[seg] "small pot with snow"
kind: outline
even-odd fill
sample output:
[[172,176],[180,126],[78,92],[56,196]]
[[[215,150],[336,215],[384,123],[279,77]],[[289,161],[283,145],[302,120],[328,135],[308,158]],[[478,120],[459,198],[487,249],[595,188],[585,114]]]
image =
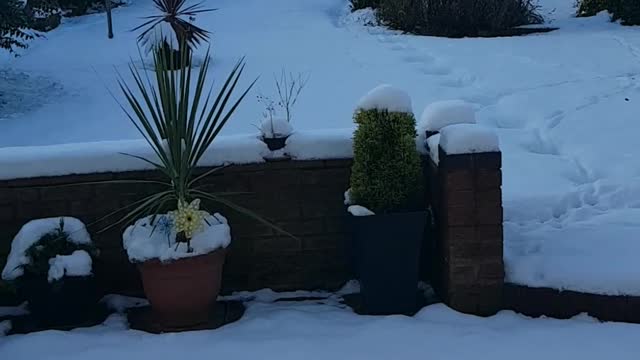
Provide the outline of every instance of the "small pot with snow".
[[260,125],[260,129],[262,134],[262,139],[271,151],[279,150],[285,147],[287,138],[291,135],[293,129],[287,119],[275,117],[277,118],[267,118],[263,119]]
[[[249,91],[251,86],[233,101],[227,101],[234,95],[236,86],[244,68],[244,61],[240,60],[228,76],[219,94],[212,96],[225,101],[205,101],[210,91],[206,86],[210,63],[208,53],[198,72],[192,76],[192,60],[183,56],[177,72],[160,65],[163,61],[162,54],[154,54],[157,75],[155,82],[135,81],[135,89],[129,87],[124,79],[120,80],[131,110],[126,110],[129,118],[154,150],[154,158],[135,157],[152,165],[164,177],[155,181],[132,180],[133,183],[148,183],[157,187],[158,192],[139,200],[131,205],[132,210],[112,225],[134,222],[123,233],[123,245],[131,262],[138,264],[145,293],[153,310],[154,320],[164,331],[174,331],[196,329],[208,323],[221,287],[223,268],[228,247],[231,241],[230,226],[222,215],[204,210],[225,206],[273,227],[277,227],[248,210],[235,204],[224,195],[202,191],[201,181],[220,168],[198,170],[199,164],[218,134]],[[160,99],[175,106],[163,106],[143,99]],[[142,76],[137,68],[130,66],[134,78],[139,81]],[[178,91],[164,84],[185,82]]]
[[357,127],[354,136],[354,160],[351,177],[351,186],[346,200],[353,227],[352,257],[355,272],[360,281],[365,311],[371,314],[410,314],[416,310],[420,254],[428,218],[423,199],[421,160],[415,144],[416,123],[411,107],[411,100],[406,93],[387,85],[383,85],[374,89],[361,100],[354,116]]
[[85,322],[96,309],[99,298],[96,282],[92,269],[94,260],[97,253],[84,224],[78,219],[68,217],[33,220],[25,224],[13,240],[7,263],[2,273],[3,279],[14,283],[19,296],[27,300],[30,313],[40,322],[46,325],[65,325]]

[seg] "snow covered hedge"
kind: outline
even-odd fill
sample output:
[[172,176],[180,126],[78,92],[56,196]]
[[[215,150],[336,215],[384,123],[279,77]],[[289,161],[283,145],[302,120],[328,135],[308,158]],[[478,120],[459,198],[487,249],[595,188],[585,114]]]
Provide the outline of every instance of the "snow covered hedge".
[[377,213],[398,210],[406,210],[413,207],[412,200],[419,200],[422,183],[422,171],[419,154],[416,148],[416,121],[411,109],[411,100],[406,93],[387,85],[383,85],[373,90],[362,99],[355,114],[354,119],[358,126],[354,134],[354,161],[351,178],[351,195],[353,202]]
[[14,239],[11,245],[11,250],[2,273],[2,280],[15,280],[24,275],[47,278],[51,282],[60,279],[65,276],[82,276],[91,275],[92,265],[91,256],[96,255],[97,251],[93,246],[89,235],[84,224],[78,219],[67,217],[57,218],[50,218],[33,220],[24,225]]
[[623,25],[640,25],[640,1],[636,0],[579,0],[578,16],[593,16],[602,11],[608,10],[612,15],[612,21],[616,21],[620,20]]
[[427,35],[451,37],[480,36],[490,36],[521,25],[538,24],[543,22],[542,16],[537,13],[537,7],[533,0],[379,0],[378,15],[382,22],[396,29],[422,35]]

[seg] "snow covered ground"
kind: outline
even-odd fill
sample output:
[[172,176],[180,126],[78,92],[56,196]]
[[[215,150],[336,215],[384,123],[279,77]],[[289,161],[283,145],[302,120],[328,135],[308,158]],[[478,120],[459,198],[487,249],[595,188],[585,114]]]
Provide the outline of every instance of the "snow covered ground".
[[502,312],[490,318],[480,318],[458,313],[442,305],[435,305],[425,308],[414,317],[396,316],[380,317],[360,316],[338,304],[335,300],[294,302],[263,302],[258,299],[250,303],[243,319],[217,330],[158,335],[153,335],[128,329],[125,318],[120,315],[112,315],[103,325],[69,332],[47,331],[24,335],[0,336],[0,352],[3,358],[14,360],[31,359],[89,359],[93,360],[122,359],[156,360],[171,359],[323,359],[417,359],[422,358],[445,359],[488,358],[498,360],[525,359],[614,359],[618,360],[635,359],[640,351],[640,326],[620,323],[600,323],[583,315],[570,320],[532,319],[510,312]]
[[[243,84],[262,74],[255,93],[274,94],[272,73],[285,69],[309,73],[310,80],[295,109],[293,123],[295,129],[352,128],[351,116],[358,98],[377,85],[388,82],[410,93],[416,115],[432,101],[460,99],[473,104],[479,124],[496,129],[504,155],[505,256],[508,280],[534,286],[546,286],[611,294],[640,294],[640,265],[638,261],[640,225],[640,117],[640,29],[609,23],[606,15],[583,19],[572,18],[574,0],[540,0],[542,11],[551,25],[560,27],[559,31],[526,37],[485,39],[450,39],[402,35],[377,27],[364,27],[356,17],[347,15],[346,0],[218,0],[209,2],[220,10],[199,17],[198,23],[213,32],[214,72],[224,74],[242,54],[247,56],[248,66]],[[104,14],[68,19],[45,39],[38,40],[19,58],[1,57],[0,108],[0,147],[42,145],[137,138],[136,132],[115,105],[106,88],[115,89],[115,69],[125,73],[129,57],[137,57],[135,34],[128,31],[150,12],[151,0],[133,0],[130,6],[114,9],[115,39],[107,40]],[[232,134],[255,132],[263,110],[255,98],[249,98],[223,133]],[[11,151],[1,153],[9,158]]]

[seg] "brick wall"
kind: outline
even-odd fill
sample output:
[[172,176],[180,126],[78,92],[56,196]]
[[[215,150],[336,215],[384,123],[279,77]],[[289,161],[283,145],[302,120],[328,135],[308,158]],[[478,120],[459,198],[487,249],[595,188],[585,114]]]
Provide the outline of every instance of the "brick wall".
[[[349,238],[342,193],[348,188],[351,160],[318,160],[314,161],[281,161],[228,167],[207,178],[203,184],[206,190],[218,192],[244,192],[229,197],[234,201],[272,220],[297,237],[296,239],[275,233],[272,229],[227,209],[209,207],[210,211],[220,211],[228,218],[232,228],[233,239],[224,273],[224,291],[249,290],[268,287],[279,290],[324,288],[335,289],[351,278],[345,254],[345,246]],[[77,217],[87,224],[92,224],[107,214],[153,192],[155,187],[145,184],[99,183],[109,180],[142,179],[155,179],[160,175],[151,171],[135,172],[79,175],[0,181],[0,266],[4,266],[12,239],[24,223],[31,219],[66,215]],[[122,227],[97,233],[113,220],[102,220],[90,226],[90,231],[101,252],[101,263],[97,264],[97,275],[105,286],[106,291],[139,294],[141,289],[136,268],[129,263],[121,246]],[[93,182],[89,185],[66,185]]]
[[437,234],[432,249],[430,273],[434,287],[444,301],[451,307],[459,311],[481,315],[491,315],[502,309],[502,294],[504,282],[503,243],[503,224],[501,182],[501,152],[448,155],[439,147],[439,164],[429,160],[426,170],[429,181],[429,197],[434,211]]

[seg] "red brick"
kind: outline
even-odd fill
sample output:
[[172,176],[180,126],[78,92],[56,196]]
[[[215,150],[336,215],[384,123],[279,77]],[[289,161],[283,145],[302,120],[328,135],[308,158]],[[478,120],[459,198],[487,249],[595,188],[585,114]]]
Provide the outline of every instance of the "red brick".
[[475,185],[478,190],[493,189],[500,188],[502,184],[502,173],[500,169],[482,169],[476,169],[476,181]]
[[443,174],[445,183],[442,188],[448,191],[473,190],[474,181],[473,180],[473,173],[471,169],[461,169],[459,170],[448,170]]
[[446,213],[443,218],[447,226],[472,226],[476,224],[474,213],[474,208],[466,206],[460,206],[458,207],[449,207],[445,209]]
[[502,202],[502,194],[500,189],[494,189],[490,190],[477,191],[475,194],[475,201],[476,201],[475,205],[478,207],[486,207],[501,206]]
[[501,206],[497,204],[498,205],[477,207],[475,211],[475,224],[480,225],[499,225],[503,223],[503,210]]
[[445,200],[448,207],[475,207],[475,192],[472,190],[450,190],[447,191]]

